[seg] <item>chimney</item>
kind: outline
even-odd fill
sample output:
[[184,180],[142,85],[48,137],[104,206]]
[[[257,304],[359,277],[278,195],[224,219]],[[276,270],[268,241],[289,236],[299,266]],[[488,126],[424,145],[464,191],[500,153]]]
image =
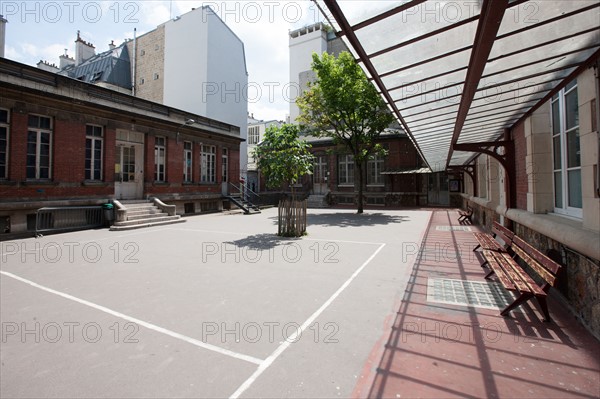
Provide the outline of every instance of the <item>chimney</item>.
[[113,41],[112,39],[109,45],[109,49],[111,50],[114,50],[116,47],[114,43],[114,39]]
[[61,70],[68,66],[76,64],[75,63],[75,59],[67,55],[67,49],[65,49],[65,53],[59,57],[60,62],[59,65],[60,70]]
[[60,70],[59,69],[55,64],[51,64],[46,61],[41,60],[36,64],[39,69],[40,69],[51,72],[56,73]]
[[95,48],[92,44],[81,39],[80,35],[80,31],[77,31],[77,38],[75,42],[76,44],[76,50],[75,65],[77,66],[84,62],[95,55]]
[[4,58],[5,56],[5,26],[8,21],[1,15],[0,16],[0,57]]

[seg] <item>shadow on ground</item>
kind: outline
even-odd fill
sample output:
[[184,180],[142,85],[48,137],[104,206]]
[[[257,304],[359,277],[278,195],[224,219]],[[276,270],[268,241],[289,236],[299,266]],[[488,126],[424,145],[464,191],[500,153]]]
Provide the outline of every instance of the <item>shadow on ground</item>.
[[250,250],[255,250],[257,251],[268,250],[297,239],[294,238],[280,237],[275,234],[263,233],[261,234],[251,235],[238,240],[225,242],[225,244],[231,244],[236,246],[240,248],[246,248]]
[[[314,225],[343,227],[358,227],[384,225],[406,222],[410,220],[409,216],[399,215],[393,215],[381,213],[371,213],[367,212],[360,214],[345,212],[338,213],[332,213],[308,215],[308,226]],[[275,217],[275,224],[277,221]]]

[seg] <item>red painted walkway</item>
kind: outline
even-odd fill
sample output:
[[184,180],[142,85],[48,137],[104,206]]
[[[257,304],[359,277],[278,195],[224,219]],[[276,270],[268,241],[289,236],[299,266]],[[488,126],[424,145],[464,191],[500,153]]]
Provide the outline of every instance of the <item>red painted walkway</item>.
[[[475,246],[472,233],[464,231],[444,231],[445,226],[459,226],[457,211],[436,210],[433,215],[404,297],[396,316],[384,353],[370,388],[354,392],[357,397],[415,398],[479,397],[484,398],[577,398],[600,397],[600,343],[580,325],[564,306],[550,295],[549,306],[553,323],[543,323],[536,304],[530,302],[506,318],[499,315],[499,310],[427,301],[428,279],[451,279],[484,282],[486,271],[479,266],[480,261],[470,250]],[[480,230],[478,226],[470,226],[473,231]]]

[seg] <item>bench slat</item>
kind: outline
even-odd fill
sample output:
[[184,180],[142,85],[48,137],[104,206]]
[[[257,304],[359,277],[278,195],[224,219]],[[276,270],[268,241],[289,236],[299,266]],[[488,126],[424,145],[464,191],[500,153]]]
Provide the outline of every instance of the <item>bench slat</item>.
[[522,292],[530,292],[538,296],[546,296],[546,294],[538,285],[516,262],[507,254],[501,254],[510,265],[514,274],[521,282],[527,286],[526,290],[518,289]]
[[496,258],[497,252],[488,250],[484,250],[483,252],[486,259],[490,267],[494,272],[501,283],[507,290],[512,291],[518,290],[517,289],[510,278],[505,272],[503,268],[499,263]]
[[512,248],[515,253],[533,269],[547,282],[553,287],[557,277],[541,265],[534,259],[527,254],[522,248],[514,244]]
[[482,248],[483,249],[499,251],[504,251],[504,249],[501,244],[500,244],[490,235],[486,233],[473,233],[475,238],[481,246]]
[[532,292],[529,286],[521,279],[520,274],[516,269],[521,269],[512,258],[506,253],[507,257],[501,256],[504,254],[498,254],[496,258],[498,262],[502,266],[506,273],[512,281],[519,292]]
[[524,250],[541,265],[555,275],[558,273],[562,266],[545,255],[526,242],[521,238],[517,236],[514,237],[515,244]]
[[500,234],[509,241],[513,240],[515,234],[509,229],[502,225],[497,222],[494,221],[492,231],[497,234]]

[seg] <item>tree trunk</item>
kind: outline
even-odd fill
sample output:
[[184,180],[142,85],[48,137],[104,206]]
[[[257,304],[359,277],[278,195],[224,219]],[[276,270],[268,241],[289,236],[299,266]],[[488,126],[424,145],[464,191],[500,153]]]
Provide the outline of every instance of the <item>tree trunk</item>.
[[358,176],[358,192],[357,209],[357,213],[362,215],[363,211],[363,173],[362,168],[363,170],[363,166],[362,162],[355,162],[356,172]]

